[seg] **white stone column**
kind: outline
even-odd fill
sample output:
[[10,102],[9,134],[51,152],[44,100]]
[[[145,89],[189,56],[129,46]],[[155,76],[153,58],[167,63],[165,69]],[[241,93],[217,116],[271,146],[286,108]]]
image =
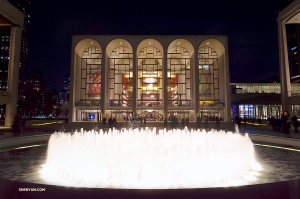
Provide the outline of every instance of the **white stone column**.
[[[225,87],[224,85],[225,91],[225,106],[224,121],[228,122],[231,121],[231,104],[230,95],[231,97],[230,82],[229,65],[228,45],[227,44],[225,47],[225,50],[226,48],[222,61],[224,63],[224,67],[225,73],[224,72],[225,78]],[[219,69],[219,76],[221,76],[220,71]],[[219,93],[221,92],[219,87]],[[219,84],[220,86],[220,81]],[[226,43],[228,44],[228,42]]]
[[193,72],[191,74],[192,78],[196,81],[194,81],[193,90],[194,96],[193,100],[195,108],[195,114],[199,113],[199,97],[200,99],[199,92],[199,74],[198,57],[198,50],[196,47],[194,53],[192,56],[193,56],[192,61],[193,59]]
[[109,95],[108,94],[108,89],[106,89],[110,86],[109,83],[109,76],[110,70],[109,72],[110,61],[108,57],[107,56],[105,48],[101,46],[102,53],[101,66],[101,100],[100,98],[101,109],[100,109],[103,116],[103,118],[105,113],[106,107],[107,102],[108,104],[108,99],[107,99]]
[[20,61],[21,41],[22,31],[20,27],[11,27],[10,51],[9,57],[10,57],[8,68],[8,82],[7,80],[8,88],[7,90],[10,94],[10,103],[6,104],[5,126],[9,127],[13,124],[14,118],[17,112],[18,89],[19,71]]
[[76,77],[78,73],[80,73],[79,69],[78,69],[76,64],[77,64],[76,54],[74,49],[75,49],[74,45],[72,44],[71,58],[70,83],[70,88],[69,105],[69,118],[68,118],[70,122],[74,122],[76,119],[76,114],[77,116],[75,109],[76,111],[75,102],[75,92],[81,92],[77,90],[76,89],[75,85],[76,79]]
[[167,91],[168,85],[168,76],[167,71],[168,73],[167,67],[168,69],[167,64],[167,48],[164,44],[163,47],[163,104],[164,108],[163,106],[164,120],[166,116],[166,113],[168,113],[168,89]]
[[132,111],[136,113],[137,109],[137,88],[138,90],[137,77],[138,79],[137,72],[138,68],[137,63],[137,48],[135,48],[137,47],[133,48],[133,75],[132,84],[133,88],[132,99]]
[[288,53],[287,46],[286,29],[285,24],[283,20],[278,20],[278,29],[279,49],[279,58],[280,74],[281,94],[281,103],[283,110],[287,110],[291,113],[291,110],[289,110],[288,99],[291,95],[290,76],[289,68]]

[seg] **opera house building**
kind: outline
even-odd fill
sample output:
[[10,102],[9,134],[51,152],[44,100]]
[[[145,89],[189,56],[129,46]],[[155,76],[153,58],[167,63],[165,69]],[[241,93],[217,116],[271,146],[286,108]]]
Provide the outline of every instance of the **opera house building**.
[[149,121],[162,121],[167,118],[173,117],[182,118],[188,118],[193,122],[198,117],[204,118],[208,116],[218,117],[223,121],[230,121],[231,117],[228,48],[228,37],[221,35],[214,36],[210,35],[75,35],[72,39],[71,67],[70,114],[70,121],[100,121],[104,118],[114,117],[118,121],[133,117],[140,117]]

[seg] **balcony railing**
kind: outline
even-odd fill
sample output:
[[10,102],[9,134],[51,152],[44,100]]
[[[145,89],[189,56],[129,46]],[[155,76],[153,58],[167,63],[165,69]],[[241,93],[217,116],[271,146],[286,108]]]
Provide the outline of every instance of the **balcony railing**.
[[190,104],[169,104],[168,107],[190,107],[195,105],[192,103],[188,103]]
[[132,107],[132,105],[131,104],[127,104],[115,103],[106,103],[106,106],[113,107]]
[[83,106],[87,107],[94,106],[101,106],[101,103],[99,101],[95,102],[91,101],[77,101],[79,102],[75,102],[75,106]]

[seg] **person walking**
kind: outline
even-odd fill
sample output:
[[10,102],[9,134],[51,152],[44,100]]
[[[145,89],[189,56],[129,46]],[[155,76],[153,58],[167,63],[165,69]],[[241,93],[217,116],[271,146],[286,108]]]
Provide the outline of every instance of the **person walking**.
[[285,112],[284,110],[281,116],[281,132],[284,134],[289,134],[289,131],[291,123],[292,123],[290,115],[286,109]]

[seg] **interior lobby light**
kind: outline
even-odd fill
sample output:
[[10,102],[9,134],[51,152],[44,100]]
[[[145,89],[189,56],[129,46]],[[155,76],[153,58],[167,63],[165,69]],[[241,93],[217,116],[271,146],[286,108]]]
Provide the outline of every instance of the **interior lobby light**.
[[209,44],[209,42],[206,43]]
[[152,83],[152,84],[157,82],[157,79],[149,77],[147,79],[146,77],[143,81],[143,82],[148,83]]

